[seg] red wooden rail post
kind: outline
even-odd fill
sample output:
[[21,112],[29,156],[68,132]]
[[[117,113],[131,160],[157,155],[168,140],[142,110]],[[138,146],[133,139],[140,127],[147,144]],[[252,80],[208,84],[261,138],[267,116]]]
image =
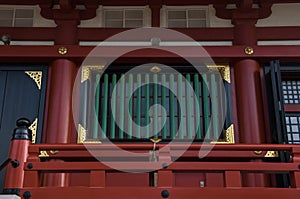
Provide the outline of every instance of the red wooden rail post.
[[20,195],[20,189],[23,188],[24,170],[24,164],[26,161],[28,154],[28,146],[30,145],[31,141],[31,132],[28,128],[30,125],[30,121],[24,118],[21,118],[16,122],[17,128],[14,129],[13,137],[12,137],[9,155],[9,157],[12,161],[12,164],[7,167],[5,184],[3,192],[5,194],[13,194]]
[[299,169],[299,170],[294,172],[290,175],[293,175],[291,176],[292,186],[296,188],[300,188],[300,151],[300,147],[293,147],[292,151],[292,155],[293,157],[292,161],[296,163],[299,163],[298,167]]

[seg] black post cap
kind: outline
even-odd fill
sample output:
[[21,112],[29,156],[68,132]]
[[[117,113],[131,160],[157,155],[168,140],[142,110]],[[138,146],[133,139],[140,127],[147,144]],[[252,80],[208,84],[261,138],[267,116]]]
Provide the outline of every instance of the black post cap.
[[31,124],[30,120],[26,118],[19,118],[16,122],[16,126],[19,127],[20,127],[24,126],[28,128]]
[[31,196],[31,192],[29,191],[25,191],[23,194],[24,199],[29,199]]
[[161,196],[164,198],[168,198],[169,196],[170,195],[168,190],[164,190],[161,192]]
[[17,128],[14,129],[14,134],[13,132],[12,140],[31,140],[32,136],[32,133],[30,129],[28,128],[31,124],[31,122],[26,118],[21,118],[16,121]]

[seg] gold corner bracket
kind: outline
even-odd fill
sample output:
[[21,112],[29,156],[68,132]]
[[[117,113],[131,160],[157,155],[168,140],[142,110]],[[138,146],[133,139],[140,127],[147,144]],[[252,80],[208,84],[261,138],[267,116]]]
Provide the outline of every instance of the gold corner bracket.
[[213,70],[218,70],[220,73],[222,77],[225,81],[229,83],[231,82],[230,77],[230,66],[228,65],[208,65],[208,67],[207,65],[208,69]]
[[93,139],[87,139],[87,130],[80,124],[78,124],[78,136],[77,143],[79,144],[83,144],[90,143],[90,144],[103,143],[99,140]]
[[264,157],[270,158],[271,157],[278,157],[279,156],[278,151],[267,151],[267,152]]
[[41,90],[42,78],[42,71],[25,71],[26,74],[32,79],[33,79],[33,80],[36,84],[39,90]]
[[41,153],[37,156],[40,157],[49,157],[49,153],[48,155],[47,151],[43,150],[39,152]]
[[35,118],[35,119],[31,125],[32,126],[27,127],[32,131],[32,142],[33,144],[36,143],[37,128],[38,122],[38,118]]
[[228,144],[233,144],[235,143],[234,134],[234,127],[232,123],[229,127],[229,128],[226,129],[225,134],[225,139]]
[[87,80],[90,79],[90,78],[92,71],[98,72],[102,72],[102,70],[103,70],[105,66],[103,65],[91,65],[87,66],[83,66],[82,68],[81,77],[81,83],[82,83]]
[[232,124],[225,130],[224,134],[225,132],[225,138],[224,140],[216,141],[212,141],[211,144],[235,144],[234,131],[234,125]]
[[87,134],[87,130],[80,124],[78,124],[78,136],[77,143],[84,143],[85,139],[86,141]]

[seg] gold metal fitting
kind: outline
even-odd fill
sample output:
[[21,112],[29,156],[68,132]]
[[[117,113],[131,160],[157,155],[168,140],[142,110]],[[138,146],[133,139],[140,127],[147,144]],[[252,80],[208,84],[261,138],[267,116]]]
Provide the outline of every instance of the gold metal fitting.
[[161,70],[161,68],[157,66],[153,66],[150,70],[151,72],[156,73],[160,72]]
[[263,151],[259,150],[255,151],[254,150],[254,154],[259,155],[261,155]]
[[251,55],[254,53],[254,49],[251,47],[246,47],[244,51],[246,53],[244,54]]
[[58,153],[60,151],[56,150],[50,150],[50,153],[53,154],[53,155]]
[[67,52],[67,48],[65,47],[61,47],[58,49],[58,53],[62,55],[66,54]]

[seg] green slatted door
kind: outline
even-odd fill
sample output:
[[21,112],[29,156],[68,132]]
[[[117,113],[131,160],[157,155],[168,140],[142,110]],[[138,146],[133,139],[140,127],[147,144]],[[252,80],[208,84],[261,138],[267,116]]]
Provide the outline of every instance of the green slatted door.
[[[224,132],[232,123],[231,119],[230,94],[230,83],[223,81],[226,90],[226,94],[221,95],[219,83],[214,72],[209,73],[202,75],[195,73],[181,73],[184,75],[157,73],[143,73],[126,75],[121,73],[110,72],[100,75],[100,73],[93,74],[89,81],[93,81],[97,85],[92,86],[90,82],[83,82],[81,90],[84,95],[91,93],[88,97],[82,96],[84,108],[81,107],[82,113],[81,124],[87,133],[87,140],[92,139],[96,139],[104,141],[106,137],[113,141],[149,141],[149,138],[159,138],[164,141],[168,141],[175,138],[181,140],[188,140],[195,139],[201,141],[205,136],[212,141],[216,141],[221,139],[225,140],[226,134],[219,135],[218,128],[224,126]],[[95,97],[95,121],[99,123],[99,127],[95,122],[93,125],[89,124],[90,119],[87,117],[93,113],[93,109],[89,109],[89,104],[88,99]],[[221,111],[222,104],[220,102],[225,104],[225,98],[227,98],[227,113]],[[228,117],[224,124],[219,122],[220,118],[225,115]],[[166,108],[164,112],[162,108],[152,108],[156,103]],[[141,132],[141,128],[146,126],[150,123],[154,124],[147,129]],[[162,124],[164,116],[167,119],[165,125]],[[143,84],[140,88],[135,87],[139,84]],[[196,104],[200,106],[197,110],[195,107]],[[137,126],[131,123],[130,119],[134,122]],[[198,129],[195,123],[199,123]],[[179,101],[184,103],[180,106]],[[208,135],[209,126],[211,129]],[[167,88],[172,88],[174,92]],[[154,135],[153,132],[159,132]],[[205,84],[208,80],[209,84]]]

